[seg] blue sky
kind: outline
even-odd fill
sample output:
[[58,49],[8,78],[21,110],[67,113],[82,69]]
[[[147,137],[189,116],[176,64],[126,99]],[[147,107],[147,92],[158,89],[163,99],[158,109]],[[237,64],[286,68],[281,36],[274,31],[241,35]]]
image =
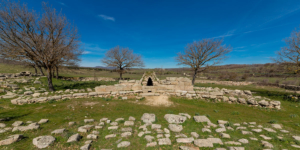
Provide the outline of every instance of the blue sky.
[[[266,63],[271,62],[270,57],[275,57],[275,52],[285,45],[283,39],[289,37],[292,31],[300,27],[300,0],[253,0],[249,1],[237,0],[213,0],[209,1],[191,0],[129,0],[57,0],[44,0],[55,8],[62,11],[66,15],[70,22],[74,23],[78,28],[82,43],[82,47],[85,51],[82,59],[81,66],[86,66],[91,67],[104,65],[99,61],[104,55],[107,50],[118,45],[122,47],[128,47],[136,53],[141,54],[145,62],[146,68],[165,68],[178,67],[174,59],[177,53],[184,50],[187,43],[207,38],[223,38],[226,45],[231,45],[233,51],[229,54],[229,58],[222,63],[225,64],[247,64]],[[28,7],[40,11],[42,1],[38,0],[20,0],[27,3]]]

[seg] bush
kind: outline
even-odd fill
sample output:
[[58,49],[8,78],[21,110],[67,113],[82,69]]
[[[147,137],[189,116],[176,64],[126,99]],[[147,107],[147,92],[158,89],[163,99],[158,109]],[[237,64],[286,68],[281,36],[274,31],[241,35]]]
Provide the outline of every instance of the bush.
[[249,74],[243,74],[241,78],[243,79],[241,80],[247,80],[249,76]]
[[229,75],[228,79],[231,81],[235,81],[237,79],[238,75],[237,73],[233,72],[228,74]]
[[238,111],[234,111],[230,114],[235,115],[239,115],[239,112]]
[[277,120],[270,120],[268,123],[274,124],[278,122]]

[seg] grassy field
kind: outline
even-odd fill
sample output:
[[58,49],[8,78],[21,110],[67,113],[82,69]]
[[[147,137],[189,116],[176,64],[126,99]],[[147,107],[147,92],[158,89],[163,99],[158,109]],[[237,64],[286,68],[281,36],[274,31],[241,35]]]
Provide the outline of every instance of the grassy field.
[[[68,137],[77,132],[78,127],[84,125],[83,119],[88,118],[92,118],[96,120],[97,124],[101,118],[106,117],[112,120],[122,117],[127,120],[130,115],[137,119],[133,128],[133,135],[128,138],[122,138],[122,140],[130,141],[131,145],[129,149],[145,149],[146,140],[137,136],[138,132],[138,128],[141,124],[141,117],[143,113],[154,113],[157,118],[156,123],[162,125],[162,128],[167,127],[167,121],[163,118],[165,114],[169,114],[188,113],[192,116],[196,114],[208,116],[214,124],[218,120],[228,120],[231,124],[235,123],[250,122],[254,121],[266,127],[270,126],[270,122],[275,122],[283,125],[284,129],[291,131],[292,135],[300,135],[300,118],[299,103],[284,101],[279,97],[272,97],[282,101],[282,110],[260,109],[237,104],[217,103],[209,102],[201,100],[189,100],[182,98],[176,98],[174,97],[169,99],[174,102],[174,106],[168,107],[161,106],[159,107],[144,105],[142,100],[137,103],[133,100],[122,101],[118,100],[111,100],[99,98],[77,99],[41,104],[34,104],[19,106],[10,104],[10,99],[0,99],[0,118],[11,118],[5,122],[8,126],[14,122],[19,120],[24,121],[38,121],[43,118],[47,118],[51,121],[42,125],[40,129],[34,131],[16,132],[16,134],[23,134],[26,138],[16,143],[9,146],[2,146],[1,149],[35,149],[32,143],[32,139],[41,135],[49,135],[53,130],[61,128],[66,128],[67,132],[61,135],[54,135],[56,142],[47,149],[77,149],[85,143],[87,134],[81,134],[84,137],[78,142],[70,144],[66,143]],[[290,134],[284,136],[284,140],[280,140],[275,136],[278,135],[265,132],[259,134],[255,133],[253,136],[243,135],[238,131],[226,131],[231,135],[231,139],[221,139],[224,141],[236,141],[241,138],[256,137],[260,139],[259,135],[262,134],[274,138],[270,141],[274,146],[274,150],[285,148],[291,149],[290,144],[299,144],[299,142],[293,140]],[[105,135],[116,133],[120,133],[120,131],[110,131],[106,129],[100,129],[99,139],[94,141],[91,149],[111,148],[115,149],[117,144],[115,142],[121,138],[119,134],[117,138],[105,140]],[[201,128],[205,125],[197,123],[190,119],[183,124],[184,128],[182,132],[190,137],[190,132],[196,132],[200,134],[200,138],[206,138],[211,134],[215,137],[219,137],[219,133],[213,132],[210,134],[201,132]],[[159,146],[146,149],[177,149],[181,145],[190,145],[188,144],[177,144],[174,137],[174,133],[171,133],[172,146]],[[250,143],[242,145],[247,149],[263,149],[259,141],[250,141]],[[12,133],[1,134],[0,140],[1,140]],[[76,121],[76,125],[72,126],[68,126],[69,121]],[[121,128],[124,122],[119,122]],[[227,147],[221,145],[218,147]],[[200,86],[207,86],[205,85],[197,85]],[[262,94],[257,92],[257,95]]]

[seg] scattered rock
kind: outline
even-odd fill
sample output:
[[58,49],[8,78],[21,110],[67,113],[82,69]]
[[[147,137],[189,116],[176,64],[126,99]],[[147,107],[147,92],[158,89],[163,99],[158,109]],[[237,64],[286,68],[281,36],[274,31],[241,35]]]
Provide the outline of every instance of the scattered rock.
[[41,148],[39,149],[45,148],[47,147],[55,141],[55,138],[52,136],[46,135],[48,136],[40,136],[33,139],[33,143],[36,147]]
[[183,129],[182,125],[170,124],[168,125],[170,126],[168,126],[171,131],[175,132],[179,132],[183,130]]
[[126,147],[130,146],[130,142],[128,141],[123,141],[117,145],[118,148],[125,147]]
[[9,136],[4,140],[0,141],[0,146],[5,145],[9,145],[16,142],[21,140],[23,137],[24,136],[20,134],[17,134]]
[[69,140],[68,138],[67,143],[79,141],[81,137],[80,136],[78,133],[75,134],[69,137]]

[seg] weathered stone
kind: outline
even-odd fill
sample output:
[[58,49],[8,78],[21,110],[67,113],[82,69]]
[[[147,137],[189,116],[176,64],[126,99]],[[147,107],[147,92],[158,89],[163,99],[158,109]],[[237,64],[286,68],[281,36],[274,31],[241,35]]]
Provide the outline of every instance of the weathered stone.
[[229,150],[245,150],[245,148],[243,147],[228,147]]
[[219,120],[218,119],[218,124],[227,124],[228,122],[229,121]]
[[194,139],[194,144],[199,147],[213,147],[213,142],[212,144],[209,140],[205,139],[196,139],[195,141]]
[[220,136],[221,134],[221,138],[230,138],[230,135],[225,133],[221,133]]
[[134,117],[130,116],[129,119],[129,121],[135,121],[136,119]]
[[81,137],[80,136],[78,133],[75,134],[69,137],[69,140],[68,138],[67,143],[79,141]]
[[43,124],[48,122],[50,120],[46,119],[42,119],[37,123],[39,124]]
[[121,134],[121,137],[127,137],[132,135],[132,133],[130,132],[125,132]]
[[260,135],[263,139],[267,140],[271,140],[273,138],[269,137],[268,137],[264,135]]
[[128,141],[123,141],[117,145],[118,148],[125,147],[126,147],[130,146],[130,142]]
[[193,147],[184,146],[180,146],[179,149],[182,150],[199,150],[199,148]]
[[185,113],[179,113],[179,115],[187,117],[189,120],[191,117],[189,114]]
[[11,125],[15,127],[22,125],[23,123],[23,121],[16,121]]
[[96,120],[92,119],[84,119],[84,122],[87,123],[94,122]]
[[45,148],[47,147],[55,141],[55,138],[53,136],[49,136],[49,135],[47,136],[40,136],[33,139],[33,143],[36,147],[41,148],[39,149]]
[[134,125],[134,121],[125,121],[124,124],[124,126],[133,126]]
[[107,135],[106,134],[105,139],[108,139],[116,137],[116,134],[109,134],[111,135]]
[[152,124],[151,127],[151,129],[160,129],[161,127],[161,125],[159,124]]
[[12,132],[19,131],[24,131],[38,129],[40,126],[36,123],[32,123],[32,124],[27,125],[29,126],[22,126],[14,127],[12,130]]
[[199,136],[199,134],[195,132],[191,132],[191,135],[196,138],[200,137]]
[[132,132],[132,128],[131,127],[127,127],[125,128],[121,128],[121,132]]
[[276,131],[270,128],[262,128],[265,130],[269,132],[276,133]]
[[91,145],[92,144],[85,144],[84,146],[80,147],[80,150],[89,150]]
[[65,130],[65,128],[61,129],[57,129],[51,132],[51,134],[62,134]]
[[192,143],[194,140],[194,138],[190,137],[192,138],[177,138],[176,141],[178,143]]
[[171,131],[175,132],[179,132],[183,130],[183,129],[182,125],[170,124],[168,125],[170,126],[168,126]]
[[272,124],[272,127],[276,129],[282,129],[281,125],[277,124]]
[[113,122],[111,123],[110,124],[110,125],[115,126],[119,125],[118,124],[117,122]]
[[239,142],[232,141],[228,141],[224,143],[227,145],[241,145],[241,143]]
[[262,129],[252,129],[252,131],[257,133],[262,132]]
[[0,128],[3,128],[7,126],[3,123],[0,123]]
[[211,133],[211,130],[207,128],[202,128],[202,132],[207,132]]
[[219,133],[227,131],[226,130],[226,128],[219,128],[214,131],[218,133]]
[[153,139],[155,139],[153,136],[147,135],[144,137],[147,141],[148,142],[152,142]]
[[267,148],[273,148],[273,145],[270,143],[266,141],[261,141],[262,145]]
[[144,113],[142,117],[141,116],[141,120],[145,123],[151,123],[155,121],[155,119],[156,121],[155,114]]
[[95,127],[92,125],[84,125],[86,126],[82,126],[78,128],[78,132],[82,132],[86,133],[91,130],[91,128]]
[[97,139],[99,137],[97,135],[93,134],[89,134],[88,136],[87,134],[87,139]]
[[241,131],[243,135],[252,135],[253,133],[249,131],[243,131],[245,130]]
[[242,143],[246,144],[250,142],[246,139],[239,139],[238,141],[241,143]]
[[9,145],[16,142],[21,140],[23,137],[24,136],[20,134],[17,134],[9,136],[4,140],[0,141],[0,146],[5,145]]
[[164,117],[167,121],[169,123],[177,123],[175,124],[186,122],[184,121],[188,118],[187,117],[179,115],[170,114],[166,114]]
[[172,144],[170,139],[168,138],[161,138],[163,139],[158,139],[158,144],[161,145],[171,145]]
[[300,136],[292,136],[295,140],[300,141]]
[[118,128],[118,126],[112,126],[108,127],[108,130],[117,130]]
[[147,143],[146,147],[155,147],[157,144],[157,142],[149,142],[151,143]]
[[208,122],[206,123],[211,122],[206,116],[194,116],[194,120],[197,122]]

